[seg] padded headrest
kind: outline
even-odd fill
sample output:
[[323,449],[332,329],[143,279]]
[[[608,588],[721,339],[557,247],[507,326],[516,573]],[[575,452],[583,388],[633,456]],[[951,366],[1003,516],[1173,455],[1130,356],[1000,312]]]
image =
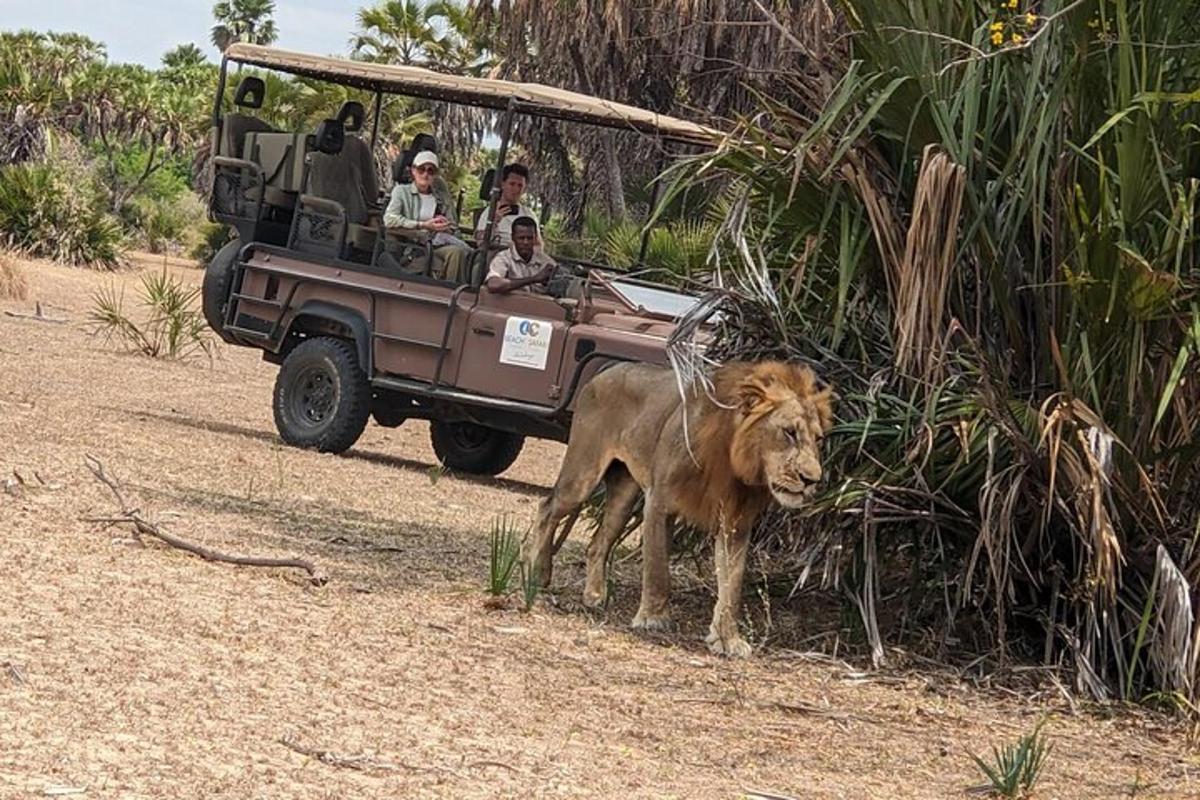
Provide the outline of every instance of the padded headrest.
[[431,134],[421,133],[415,136],[409,148],[400,153],[392,163],[391,176],[394,183],[399,184],[406,184],[411,182],[410,166],[416,154],[425,150],[437,153],[438,149],[436,140]]
[[431,134],[425,133],[420,133],[415,136],[411,145],[408,150],[410,154],[414,155],[419,152],[427,150],[435,153],[439,152],[436,140]]
[[342,121],[345,132],[356,132],[362,130],[365,119],[365,110],[363,104],[357,101],[350,100],[343,103],[338,113],[337,118],[341,123]]
[[242,108],[259,109],[263,106],[265,95],[265,83],[261,78],[254,76],[244,76],[240,81],[236,90],[234,100],[235,105]]
[[314,136],[313,149],[319,152],[330,155],[336,155],[342,151],[345,140],[345,130],[342,122],[336,119],[325,119],[317,126]]
[[484,173],[480,181],[479,198],[485,201],[489,201],[491,196],[491,192],[495,178],[496,171],[494,167],[489,167]]

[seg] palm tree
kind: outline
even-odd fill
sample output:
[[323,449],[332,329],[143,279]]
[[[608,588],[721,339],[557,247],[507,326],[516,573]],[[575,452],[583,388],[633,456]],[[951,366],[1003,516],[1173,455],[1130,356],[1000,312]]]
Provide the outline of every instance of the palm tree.
[[361,8],[358,13],[359,32],[350,40],[354,57],[374,62],[421,66],[445,72],[481,74],[491,62],[490,50],[483,32],[484,28],[465,5],[448,0],[426,4],[417,0],[387,0],[379,5]]
[[[759,0],[730,3],[725,0],[647,0],[633,4],[622,0],[476,0],[473,7],[477,23],[495,26],[496,57],[503,77],[535,81],[662,112],[710,122],[751,110],[757,96],[789,96],[828,55],[833,37],[822,36],[833,17],[827,0]],[[649,173],[654,167],[651,149],[629,139],[546,124],[528,127],[524,144],[562,167],[552,184],[566,189],[560,197],[547,198],[557,206],[570,208],[576,225],[583,223],[583,210],[573,208],[592,185],[605,200],[609,216],[625,217],[623,171]],[[579,164],[592,167],[583,174],[572,174]]]
[[[482,75],[490,69],[493,62],[487,34],[488,26],[476,18],[466,5],[456,0],[426,3],[421,0],[386,0],[377,5],[359,9],[358,30],[350,41],[353,57],[372,62],[416,66],[454,74]],[[427,130],[431,120],[438,132],[439,143],[445,151],[465,156],[475,151],[482,139],[487,122],[487,113],[466,107],[420,101],[397,103],[394,97],[387,104],[383,130],[391,132],[395,142],[400,133]]]
[[431,15],[425,6],[415,0],[389,0],[377,6],[361,8],[358,13],[358,25],[360,30],[351,40],[353,55],[367,61],[392,64],[429,66],[430,51],[437,46],[438,34]]
[[186,71],[198,68],[208,62],[200,48],[191,42],[180,45],[164,54],[161,59],[164,69],[175,71]]
[[240,41],[256,44],[272,44],[278,37],[278,32],[272,17],[275,10],[274,0],[222,0],[213,6],[213,15],[218,23],[212,28],[211,39],[216,47],[223,52],[230,44]]

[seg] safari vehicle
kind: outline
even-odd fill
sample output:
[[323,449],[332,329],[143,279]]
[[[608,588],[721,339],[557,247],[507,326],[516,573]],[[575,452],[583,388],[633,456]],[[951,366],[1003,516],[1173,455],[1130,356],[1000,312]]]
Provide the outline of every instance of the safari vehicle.
[[[265,360],[281,365],[274,390],[274,417],[281,437],[290,444],[338,453],[352,447],[370,418],[393,428],[409,418],[430,420],[434,451],[445,467],[492,476],[512,465],[528,435],[565,441],[578,391],[603,365],[624,361],[667,363],[666,345],[680,318],[702,299],[626,276],[598,264],[563,260],[546,293],[493,294],[482,287],[488,254],[473,250],[469,281],[460,285],[431,278],[432,246],[385,229],[381,219],[389,188],[379,186],[373,153],[385,93],[488,108],[498,113],[499,157],[481,189],[494,222],[502,168],[516,118],[526,114],[633,131],[661,147],[711,145],[717,133],[703,126],[619,104],[538,85],[446,75],[422,69],[335,59],[240,43],[226,49],[214,109],[213,172],[209,215],[237,232],[207,267],[202,290],[207,323],[227,342],[261,349]],[[277,131],[253,114],[263,105],[264,81],[247,73],[234,92],[235,113],[222,113],[230,64],[242,64],[340,84],[374,93],[370,140],[361,136],[367,119],[362,104],[351,101],[311,131]]]

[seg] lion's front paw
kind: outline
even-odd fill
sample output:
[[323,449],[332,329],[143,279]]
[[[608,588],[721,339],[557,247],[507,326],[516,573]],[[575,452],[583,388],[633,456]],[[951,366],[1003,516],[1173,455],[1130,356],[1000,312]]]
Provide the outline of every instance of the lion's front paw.
[[711,652],[717,655],[722,655],[734,658],[749,658],[752,653],[752,647],[746,640],[739,635],[735,634],[723,636],[711,630],[705,640]]
[[639,610],[629,626],[636,630],[657,633],[666,633],[673,632],[677,627],[667,614],[652,614]]
[[602,590],[597,591],[590,588],[585,587],[582,597],[582,603],[586,608],[594,610],[600,609],[605,605],[607,598],[606,592]]

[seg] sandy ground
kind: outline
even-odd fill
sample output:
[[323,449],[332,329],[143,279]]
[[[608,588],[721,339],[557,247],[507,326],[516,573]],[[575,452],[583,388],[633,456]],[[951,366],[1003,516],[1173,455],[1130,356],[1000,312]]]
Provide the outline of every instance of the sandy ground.
[[[106,275],[30,262],[31,296],[28,302],[0,301],[0,483],[17,473],[27,482],[0,495],[0,798],[50,796],[77,788],[84,797],[356,798],[393,797],[738,797],[751,790],[805,798],[962,798],[980,779],[967,754],[1027,732],[1044,713],[1054,748],[1038,798],[1200,797],[1200,763],[1179,727],[1143,712],[1072,711],[1051,692],[1024,699],[915,673],[868,673],[837,661],[767,647],[750,662],[732,663],[709,656],[698,639],[710,600],[700,583],[682,592],[680,635],[646,639],[626,631],[636,598],[637,559],[619,566],[618,600],[607,614],[589,616],[576,603],[582,579],[580,544],[570,542],[558,561],[555,604],[541,604],[531,613],[488,610],[483,603],[490,523],[502,512],[526,522],[553,478],[562,448],[534,441],[502,480],[435,478],[426,428],[415,422],[391,431],[372,425],[349,455],[336,457],[285,448],[272,427],[270,399],[275,370],[251,350],[220,347],[215,362],[166,363],[123,353],[83,331],[90,293],[110,280],[134,286],[136,274]],[[309,557],[330,573],[328,585],[311,587],[296,570],[252,569],[211,563],[81,518],[112,513],[112,501],[82,466],[88,453],[102,459],[141,510],[184,537],[233,552]],[[66,324],[47,323],[4,314],[30,312],[35,299]],[[200,273],[171,267],[193,282]]]

